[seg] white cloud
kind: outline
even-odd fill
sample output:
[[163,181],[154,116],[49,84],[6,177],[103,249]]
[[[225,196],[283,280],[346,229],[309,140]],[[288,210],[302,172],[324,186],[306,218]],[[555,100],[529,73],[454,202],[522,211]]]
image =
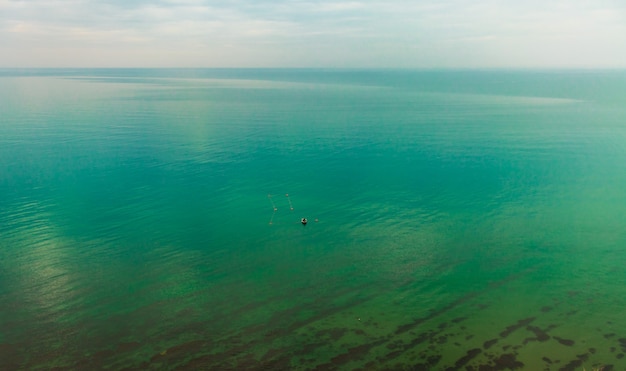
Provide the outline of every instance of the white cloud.
[[[125,1],[35,0],[23,1],[0,0],[0,53],[11,56],[0,61],[0,66],[42,66],[57,63],[64,66],[69,59],[78,65],[90,66],[97,54],[97,64],[104,66],[271,66],[384,67],[594,67],[626,67],[626,6],[617,1],[604,0],[538,1],[457,0],[418,2],[405,0],[319,1],[266,1],[238,0],[227,2],[204,0]],[[54,53],[67,53],[64,59]]]

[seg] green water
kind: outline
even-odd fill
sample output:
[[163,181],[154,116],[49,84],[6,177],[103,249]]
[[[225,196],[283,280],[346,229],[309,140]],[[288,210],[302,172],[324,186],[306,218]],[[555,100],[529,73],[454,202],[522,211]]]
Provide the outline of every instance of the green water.
[[622,71],[409,71],[319,70],[0,70],[0,369],[266,369],[581,370],[598,364],[626,370],[626,270],[626,73]]

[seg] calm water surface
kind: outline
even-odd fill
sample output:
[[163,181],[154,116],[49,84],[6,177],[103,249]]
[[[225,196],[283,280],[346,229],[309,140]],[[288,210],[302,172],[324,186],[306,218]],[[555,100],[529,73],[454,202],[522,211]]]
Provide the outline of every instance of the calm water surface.
[[598,364],[626,370],[626,270],[626,71],[427,71],[261,70],[0,70],[0,369],[268,369],[581,370]]

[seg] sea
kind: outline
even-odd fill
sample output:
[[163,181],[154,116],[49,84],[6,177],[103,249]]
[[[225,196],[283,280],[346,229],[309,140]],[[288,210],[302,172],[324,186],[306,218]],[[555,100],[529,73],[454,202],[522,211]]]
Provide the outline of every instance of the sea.
[[0,69],[0,370],[592,370],[626,370],[626,70],[177,69]]

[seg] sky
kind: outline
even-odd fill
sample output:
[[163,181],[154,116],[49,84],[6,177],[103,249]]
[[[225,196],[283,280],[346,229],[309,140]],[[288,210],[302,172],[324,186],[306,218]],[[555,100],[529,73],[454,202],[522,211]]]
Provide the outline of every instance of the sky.
[[347,1],[325,0],[57,0],[0,0],[0,67],[302,67],[325,68],[626,68],[626,0],[365,0]]

